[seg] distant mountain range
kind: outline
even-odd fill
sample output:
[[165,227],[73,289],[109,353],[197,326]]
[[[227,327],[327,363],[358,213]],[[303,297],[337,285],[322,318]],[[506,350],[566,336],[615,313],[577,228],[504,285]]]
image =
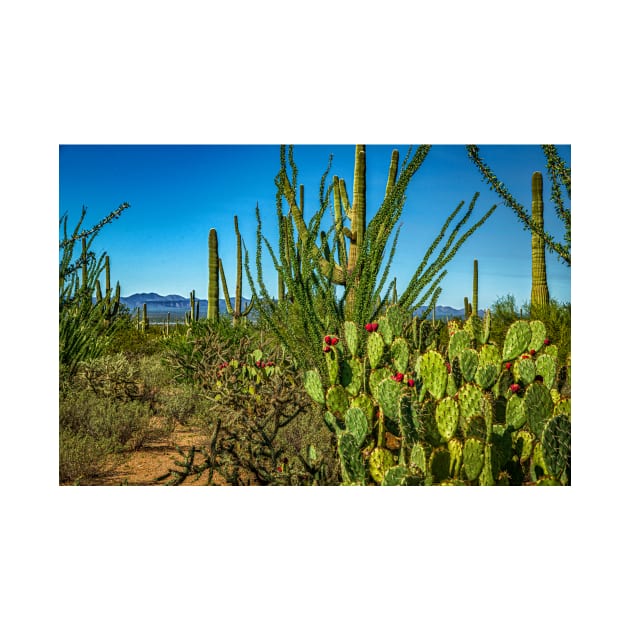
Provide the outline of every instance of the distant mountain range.
[[[173,315],[185,313],[190,307],[190,299],[179,295],[170,295],[162,296],[156,293],[136,293],[127,297],[121,297],[120,301],[132,311],[143,308],[143,304],[147,303],[147,313],[166,313],[171,311]],[[456,309],[449,306],[436,306],[436,318],[441,319],[463,317],[464,309]],[[199,302],[200,316],[207,316],[208,301],[204,299],[195,299]],[[226,303],[224,299],[219,299],[219,313],[227,313]],[[413,314],[420,315],[425,311],[427,307],[421,307]],[[250,300],[242,297],[242,308],[248,305]],[[235,299],[231,297],[231,306],[235,305]],[[480,310],[479,314],[482,318],[484,313]]]

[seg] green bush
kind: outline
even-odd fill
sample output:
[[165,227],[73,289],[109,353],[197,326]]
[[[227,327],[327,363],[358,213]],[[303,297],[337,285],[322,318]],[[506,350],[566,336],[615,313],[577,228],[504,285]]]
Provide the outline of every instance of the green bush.
[[60,428],[59,435],[59,483],[64,484],[72,482],[79,483],[83,480],[88,480],[102,475],[107,472],[111,464],[109,456],[116,451],[115,439],[98,438],[86,433],[76,433],[70,428]]

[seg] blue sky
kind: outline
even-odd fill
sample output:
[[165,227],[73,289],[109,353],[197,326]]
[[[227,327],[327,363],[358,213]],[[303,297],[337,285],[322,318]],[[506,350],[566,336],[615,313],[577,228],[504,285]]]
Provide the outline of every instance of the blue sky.
[[[112,279],[120,281],[123,297],[138,292],[187,295],[194,288],[198,297],[207,298],[208,270],[208,230],[217,228],[220,252],[232,297],[235,284],[235,237],[232,218],[237,215],[245,245],[253,258],[256,232],[255,207],[259,203],[265,235],[276,244],[275,176],[279,167],[279,145],[61,145],[59,151],[59,213],[69,213],[69,225],[74,226],[84,204],[89,210],[83,225],[90,226],[125,201],[131,205],[118,220],[104,228],[94,242],[97,252],[106,251],[111,257]],[[401,292],[448,216],[462,200],[467,208],[475,192],[480,193],[470,225],[500,200],[492,193],[467,155],[465,145],[434,145],[410,184],[401,220],[403,224],[390,276],[395,276]],[[462,308],[464,295],[471,299],[473,259],[479,260],[479,308],[489,307],[499,298],[512,293],[518,306],[529,300],[531,285],[531,238],[510,208],[500,204],[494,214],[461,248],[449,265],[439,304]],[[564,231],[550,199],[543,152],[538,145],[481,145],[481,155],[524,207],[531,208],[531,173],[540,169],[545,177],[545,228],[562,241]],[[319,184],[330,154],[334,155],[331,173],[345,178],[351,196],[355,146],[347,145],[295,145],[294,155],[299,171],[299,182],[305,185],[306,214],[309,218],[318,206]],[[403,157],[408,145],[367,145],[367,172],[368,220],[375,214],[382,200],[392,148],[398,148]],[[551,296],[562,302],[570,302],[570,268],[559,262],[556,255],[547,251],[547,273]],[[265,280],[271,292],[277,287],[276,276],[269,260],[265,268]],[[570,165],[570,146],[559,146],[560,155]],[[251,294],[244,276],[244,296]]]

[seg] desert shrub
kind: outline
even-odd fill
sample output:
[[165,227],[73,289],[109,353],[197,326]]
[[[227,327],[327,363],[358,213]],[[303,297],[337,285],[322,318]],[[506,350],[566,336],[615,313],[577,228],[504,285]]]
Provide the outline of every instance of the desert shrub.
[[164,396],[163,402],[160,408],[160,413],[168,419],[182,424],[186,424],[194,418],[198,413],[203,413],[203,404],[205,400],[197,387],[187,384],[181,384],[168,394]]
[[76,389],[70,389],[62,393],[60,400],[60,428],[72,431],[76,434],[91,436],[96,439],[112,440],[112,444],[119,450],[131,441],[135,447],[139,446],[149,432],[149,421],[152,414],[148,403],[140,400],[118,400],[114,398],[102,396],[92,391]]
[[59,484],[65,484],[71,482],[79,483],[83,480],[95,478],[107,472],[111,463],[109,457],[116,449],[115,440],[95,437],[85,433],[77,433],[68,428],[60,428],[59,435]]

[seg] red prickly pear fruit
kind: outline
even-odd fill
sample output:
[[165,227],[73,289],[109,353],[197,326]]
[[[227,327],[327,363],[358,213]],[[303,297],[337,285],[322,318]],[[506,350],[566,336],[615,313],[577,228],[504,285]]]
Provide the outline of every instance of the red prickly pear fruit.
[[326,353],[330,352],[333,349],[329,346],[326,346],[323,348],[323,352]]
[[545,347],[546,346],[550,345],[550,342],[549,338],[545,338],[543,343],[544,343]]
[[330,345],[332,340],[331,336],[327,335],[324,338],[324,342],[328,345]]
[[536,354],[536,350],[535,349],[531,349],[529,352],[530,355],[533,356]]
[[510,386],[510,391],[514,393],[518,392],[520,389],[520,385],[516,383]]
[[339,341],[340,340],[336,337],[332,337],[331,341],[330,342],[333,346],[337,344]]
[[370,323],[366,323],[364,327],[367,332],[372,332],[373,330],[373,325]]
[[511,369],[512,366],[511,362],[507,362],[505,365],[505,369],[507,370]]
[[407,382],[407,384],[408,386],[413,388],[415,385],[415,381],[413,379],[409,379]]
[[257,361],[256,362],[256,367],[259,367],[260,369],[261,365],[261,361],[259,360]]
[[379,329],[378,328],[379,324],[376,322],[377,323],[372,323],[372,331],[375,332]]

